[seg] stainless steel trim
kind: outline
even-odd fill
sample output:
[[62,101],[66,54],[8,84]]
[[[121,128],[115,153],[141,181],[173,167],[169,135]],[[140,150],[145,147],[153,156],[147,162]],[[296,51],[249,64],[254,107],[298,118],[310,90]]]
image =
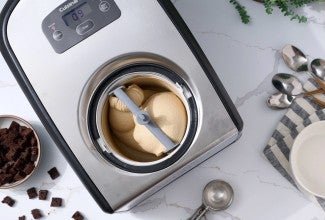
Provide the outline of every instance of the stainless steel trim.
[[[98,130],[102,140],[100,142],[104,143],[104,145],[109,152],[113,153],[114,156],[125,163],[130,164],[136,166],[149,166],[153,165],[158,164],[168,159],[174,155],[180,148],[179,146],[182,146],[189,133],[189,129],[192,125],[191,120],[193,116],[189,108],[190,108],[188,103],[187,98],[183,93],[183,89],[182,85],[178,85],[176,84],[166,77],[158,73],[150,72],[133,72],[132,74],[128,74],[109,83],[100,98],[100,100],[97,106],[96,117],[96,122]],[[181,142],[177,148],[171,153],[167,156],[163,158],[156,161],[150,162],[138,162],[126,159],[122,157],[118,154],[111,148],[109,143],[105,140],[104,135],[102,131],[101,124],[101,117],[104,104],[108,95],[116,88],[122,86],[126,83],[126,82],[139,77],[154,78],[163,81],[174,88],[174,89],[178,91],[178,95],[180,96],[183,103],[186,109],[187,113],[187,122],[188,120],[186,131],[184,136]],[[90,139],[88,130],[88,137],[84,137]],[[108,76],[109,74],[112,72],[108,72]]]
[[176,171],[172,174],[153,186],[148,190],[139,195],[128,203],[123,206],[119,207],[116,211],[116,212],[120,212],[127,211],[139,204],[159,190],[167,185],[184,174],[188,172],[196,166],[209,158],[223,149],[227,146],[234,142],[240,137],[240,132],[239,134],[236,128],[234,131],[229,132],[229,138],[219,144],[209,151],[206,152],[187,164],[187,165],[182,167]]
[[[99,86],[108,76],[114,72],[129,66],[137,64],[156,64],[171,70],[180,76],[188,84],[189,88],[191,83],[186,80],[188,78],[185,72],[173,62],[167,59],[157,55],[148,53],[133,53],[118,57],[114,61],[109,61],[98,69],[90,78],[84,88],[80,98],[78,111],[79,121],[79,128],[83,139],[86,145],[94,152],[96,149],[89,135],[88,124],[88,113],[90,106],[91,100]],[[185,105],[188,115],[188,122],[194,116],[190,114],[188,102],[186,100],[192,96],[190,91],[186,91],[182,85],[177,85],[166,77],[156,73],[133,73],[132,77],[141,76],[144,74],[148,74],[152,77],[158,77],[167,82],[177,90],[181,96],[182,100]],[[110,83],[107,87],[101,98],[98,106],[97,115],[101,115],[99,112],[103,105],[105,100],[105,96],[110,93],[113,88],[123,85],[126,80],[130,79],[130,76],[126,76]],[[159,163],[169,158],[177,152],[177,149],[173,153],[161,160],[156,161],[153,163],[136,163],[133,165],[142,166],[147,166]],[[101,147],[109,152],[113,152],[104,138],[100,138],[99,143]],[[189,128],[191,124],[187,125],[186,133],[181,144],[182,145],[188,133]],[[127,163],[133,163],[130,161],[125,161],[125,159],[116,154],[115,155],[119,159]],[[195,89],[190,88],[195,98]],[[96,120],[98,125],[101,119],[97,117]],[[97,158],[99,156],[103,159],[100,154],[96,154]],[[100,131],[100,136],[103,137],[103,135]]]

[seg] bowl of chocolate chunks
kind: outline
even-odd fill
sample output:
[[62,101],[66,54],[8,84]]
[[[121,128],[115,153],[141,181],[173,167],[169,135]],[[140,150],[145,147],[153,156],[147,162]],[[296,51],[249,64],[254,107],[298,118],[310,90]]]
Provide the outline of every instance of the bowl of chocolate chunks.
[[35,130],[28,122],[16,116],[8,115],[0,115],[0,189],[5,189],[12,188],[24,182],[32,176],[38,166],[39,162],[40,162],[41,148],[40,142]]

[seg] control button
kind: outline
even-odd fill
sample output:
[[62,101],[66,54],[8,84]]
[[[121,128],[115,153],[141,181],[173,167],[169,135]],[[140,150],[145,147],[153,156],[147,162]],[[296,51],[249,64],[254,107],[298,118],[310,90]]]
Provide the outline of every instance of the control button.
[[100,11],[105,12],[109,11],[109,10],[111,6],[107,1],[102,1],[99,3],[99,7]]
[[76,30],[77,34],[82,35],[86,34],[88,32],[92,29],[93,29],[94,25],[94,22],[90,20],[88,20],[84,22],[77,26]]
[[60,31],[56,30],[53,34],[53,39],[57,41],[58,41],[62,40],[63,36],[63,33]]

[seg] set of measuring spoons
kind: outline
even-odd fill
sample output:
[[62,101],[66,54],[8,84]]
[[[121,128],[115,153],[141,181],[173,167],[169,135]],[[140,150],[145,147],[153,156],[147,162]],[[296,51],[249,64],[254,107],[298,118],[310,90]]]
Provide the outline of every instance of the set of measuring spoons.
[[[281,109],[288,108],[296,98],[301,97],[310,96],[321,93],[325,93],[325,60],[319,59],[315,59],[312,61],[310,66],[311,72],[308,71],[308,61],[305,55],[299,49],[292,45],[287,45],[282,49],[282,54],[284,61],[289,68],[297,72],[308,72],[316,81],[320,88],[316,90],[308,92],[304,92],[303,86],[300,80],[293,75],[285,73],[278,73],[273,77],[272,82],[275,88],[279,91],[268,98],[267,103],[270,108],[277,109]],[[202,204],[188,220],[199,220],[209,211],[221,211],[226,209],[231,205],[234,196],[234,192],[232,188],[228,183],[221,180],[213,180],[206,185],[203,191],[202,200]],[[312,96],[312,100],[325,108],[325,102],[322,101]]]
[[279,92],[272,95],[267,99],[267,104],[269,108],[276,109],[284,109],[290,107],[290,106],[296,98],[301,97],[311,96],[311,100],[316,103],[325,108],[325,102],[318,99],[312,96],[312,95],[321,93],[325,93],[325,60],[321,59],[314,59],[311,63],[309,72],[308,65],[308,60],[305,55],[301,50],[296,47],[292,45],[286,45],[282,50],[282,56],[284,61],[289,68],[297,72],[306,72],[312,76],[315,80],[320,88],[316,90],[308,92],[304,92],[303,86],[301,82],[298,78],[293,75],[285,73],[279,73],[275,75],[272,79],[272,83]]

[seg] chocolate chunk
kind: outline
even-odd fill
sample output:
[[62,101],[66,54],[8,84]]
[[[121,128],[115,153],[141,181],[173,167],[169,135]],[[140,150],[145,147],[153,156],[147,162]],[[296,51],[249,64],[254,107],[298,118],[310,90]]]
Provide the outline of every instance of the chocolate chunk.
[[20,153],[21,152],[23,152],[26,147],[18,143],[21,142],[21,139],[19,139],[18,138],[17,143],[12,143],[10,147],[10,148],[15,150],[16,151]]
[[24,152],[22,152],[21,157],[23,160],[27,162],[30,161],[31,153],[31,152],[30,148],[26,148]]
[[5,173],[9,173],[11,168],[13,167],[15,162],[11,161],[7,162],[2,168],[2,169]]
[[7,128],[3,128],[1,129],[0,130],[0,136],[2,136],[8,133],[8,129]]
[[28,145],[28,139],[19,139],[17,142],[18,146],[20,146],[22,148],[26,148]]
[[30,145],[33,146],[37,146],[37,140],[35,136],[33,136],[30,140]]
[[38,155],[31,155],[30,160],[33,162],[37,161],[38,157]]
[[4,163],[5,159],[5,152],[6,154],[5,146],[2,146],[0,143],[0,158]]
[[25,126],[20,126],[19,130],[20,134],[24,129],[28,128]]
[[37,160],[38,156],[38,148],[36,147],[32,147],[31,150],[31,161],[34,162]]
[[0,175],[0,179],[1,185],[3,185],[9,183],[11,183],[13,179],[13,175],[12,174],[8,174],[4,173],[6,174],[2,174]]
[[50,174],[51,179],[53,179],[53,180],[60,176],[60,175],[56,167],[54,167],[48,171],[49,176]]
[[72,218],[75,220],[83,220],[84,218],[80,212],[78,211],[77,211],[73,214]]
[[2,200],[2,203],[5,203],[11,207],[15,204],[15,202],[11,197],[7,196]]
[[38,149],[35,145],[34,147],[31,147],[31,154],[33,155],[37,155],[38,153]]
[[48,191],[49,190],[40,190],[39,193],[39,200],[46,200],[47,199]]
[[17,159],[18,157],[20,152],[12,148],[6,153],[6,154],[5,156],[8,161],[13,161]]
[[35,167],[34,163],[31,162],[27,164],[23,171],[26,175],[28,175],[33,171]]
[[62,198],[57,198],[53,197],[51,203],[51,205],[49,206],[54,207],[61,207],[62,205]]
[[39,196],[37,194],[37,192],[35,188],[36,187],[33,187],[27,190],[27,195],[28,193],[29,199],[37,198],[35,197]]
[[13,167],[14,169],[19,170],[22,166],[24,162],[25,161],[21,158],[18,158],[16,162],[14,163]]
[[17,122],[13,121],[12,122],[9,128],[9,131],[13,133],[19,133],[20,127],[20,126]]
[[24,215],[19,217],[18,216],[18,220],[25,220],[26,218]]
[[20,171],[18,171],[13,178],[14,181],[17,182],[25,178],[26,176],[26,174]]
[[23,128],[25,129],[21,129],[20,135],[24,138],[28,138],[33,134],[33,130],[29,128]]
[[38,209],[33,209],[32,211],[31,209],[31,214],[32,214],[34,219],[39,219],[43,217],[43,216],[40,210]]
[[12,167],[13,168],[10,168],[8,173],[12,175],[13,177],[19,172],[17,170]]

